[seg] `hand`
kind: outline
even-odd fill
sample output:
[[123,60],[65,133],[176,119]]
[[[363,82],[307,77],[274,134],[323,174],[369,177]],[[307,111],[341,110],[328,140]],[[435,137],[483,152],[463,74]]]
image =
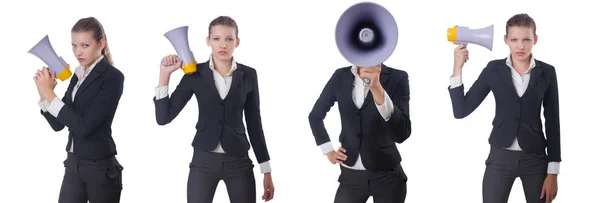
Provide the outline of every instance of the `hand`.
[[553,201],[557,195],[558,186],[557,185],[557,175],[555,174],[548,174],[544,182],[542,190],[540,197],[542,200],[545,196],[546,198],[546,203],[549,203]]
[[[181,68],[182,62],[181,58],[180,60],[176,55],[171,54],[171,55],[166,56],[162,59],[160,67],[161,74],[169,74],[169,75],[176,70],[180,68]],[[168,65],[163,65],[166,64]]]
[[53,93],[55,86],[56,88],[57,82],[55,77],[55,73],[47,68],[48,67],[43,67],[42,70],[38,70],[34,78],[35,83],[41,98],[48,99],[50,94],[55,94]]
[[274,187],[271,176],[271,173],[265,173],[264,175],[264,179],[263,183],[264,187],[264,193],[262,197],[262,201],[263,200],[266,202],[272,200],[274,196]]
[[[182,60],[180,59],[175,55],[168,55],[163,58],[160,65],[159,86],[167,86],[169,82],[171,73],[180,68],[182,64]],[[166,65],[163,64],[168,64]]]
[[336,151],[332,151],[326,154],[329,161],[333,164],[337,164],[335,163],[341,164],[347,159],[347,155],[345,155],[346,149],[345,149],[342,147],[340,147],[336,153]]
[[464,44],[461,44],[454,49],[454,68],[455,72],[458,70],[462,70],[462,68],[465,62],[469,59],[468,50]]
[[379,79],[380,74],[381,70],[381,64],[379,64],[379,65],[371,67],[359,67],[358,69],[358,73],[361,79],[365,80],[365,78],[369,78],[367,79],[371,82],[367,85],[369,88],[374,87],[381,87],[381,85]]

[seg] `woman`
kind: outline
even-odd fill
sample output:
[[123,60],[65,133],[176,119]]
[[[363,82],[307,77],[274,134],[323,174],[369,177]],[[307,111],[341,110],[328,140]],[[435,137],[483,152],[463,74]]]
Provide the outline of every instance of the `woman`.
[[112,61],[103,27],[98,20],[93,17],[80,19],[72,28],[71,33],[73,52],[80,64],[76,69],[62,100],[53,92],[56,85],[55,73],[45,67],[37,72],[34,78],[40,97],[41,112],[55,132],[61,131],[66,126],[69,130],[67,148],[67,158],[64,162],[65,168],[65,173],[60,192],[59,203],[74,203],[97,202],[116,203],[120,201],[122,186],[122,167],[115,157],[117,153],[111,130],[111,126],[123,89],[124,75],[112,65]]
[[[454,72],[449,89],[455,118],[464,118],[474,111],[492,90],[496,101],[496,113],[493,123],[493,127],[489,140],[491,150],[487,160],[485,174],[483,180],[483,202],[490,203],[506,203],[516,176],[521,179],[527,202],[551,202],[557,194],[557,176],[559,172],[559,163],[561,159],[558,86],[555,67],[532,57],[531,51],[538,39],[534,20],[526,14],[516,14],[507,21],[504,41],[509,46],[510,54],[507,58],[489,62],[465,96],[461,78],[462,68],[469,55],[464,45],[458,46],[454,52]],[[543,105],[544,111],[546,134],[542,131],[542,122],[540,116],[540,110]]]
[[198,64],[197,71],[191,74],[184,75],[179,84],[169,98],[168,91],[168,86],[171,73],[180,68],[183,62],[177,56],[171,55],[164,57],[163,61],[169,66],[161,65],[159,85],[156,89],[155,106],[157,124],[164,125],[170,123],[181,111],[194,94],[196,96],[199,112],[196,128],[197,132],[192,143],[194,154],[191,162],[187,188],[187,198],[189,203],[203,203],[212,202],[216,188],[220,180],[224,181],[232,203],[256,203],[256,188],[252,162],[248,155],[250,145],[246,136],[246,131],[242,118],[242,112],[245,115],[249,139],[264,177],[264,190],[263,200],[268,201],[273,198],[274,190],[271,178],[270,159],[262,128],[259,101],[259,91],[256,70],[248,66],[236,62],[232,55],[239,43],[237,23],[228,16],[219,16],[209,24],[209,35],[206,39],[207,45],[211,47],[212,53],[207,62]]

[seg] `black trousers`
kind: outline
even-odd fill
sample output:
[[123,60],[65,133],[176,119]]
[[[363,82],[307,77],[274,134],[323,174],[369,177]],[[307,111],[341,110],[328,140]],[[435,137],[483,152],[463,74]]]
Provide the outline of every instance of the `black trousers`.
[[516,178],[519,177],[521,180],[527,203],[544,203],[546,198],[540,199],[543,184],[547,175],[547,168],[548,162],[545,152],[535,153],[528,153],[520,151],[512,151],[500,148],[492,147],[488,158],[486,164],[485,174],[483,180],[483,203],[507,203],[511,189]]
[[231,203],[256,203],[256,190],[255,179],[253,171],[254,166],[251,159],[247,156],[243,157],[238,157],[229,155],[222,153],[214,153],[210,152],[194,151],[193,161],[190,164],[190,169],[187,187],[187,203],[211,203],[213,199],[218,184],[222,179],[226,186],[229,198]]
[[407,177],[400,164],[396,168],[388,171],[376,172],[349,169],[341,166],[341,173],[338,180],[340,184],[337,191],[334,202],[337,203],[365,203],[371,195],[373,198],[373,203],[404,203],[407,191]]
[[122,172],[123,168],[119,163],[115,157],[99,160],[90,160],[78,159],[73,153],[68,153],[67,158],[64,162],[65,169],[65,173],[62,184],[59,197],[59,203],[86,203],[89,199],[89,203],[119,203],[122,189]]

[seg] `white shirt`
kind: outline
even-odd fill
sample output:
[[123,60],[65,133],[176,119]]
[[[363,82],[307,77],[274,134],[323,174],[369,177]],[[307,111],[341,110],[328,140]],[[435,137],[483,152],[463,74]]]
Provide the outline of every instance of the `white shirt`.
[[[361,108],[367,95],[368,95],[369,89],[363,85],[364,81],[363,81],[358,74],[358,66],[352,66],[351,71],[355,77],[353,84],[354,87],[352,91],[352,98],[357,108]],[[374,100],[373,100],[379,112],[382,117],[386,122],[389,120],[394,109],[393,102],[385,90],[384,93],[384,103],[381,105],[377,105]],[[360,152],[356,162],[352,167],[342,163],[342,167],[343,166],[350,169],[359,170],[367,170],[362,163]],[[335,151],[331,142],[327,142],[320,145],[319,146],[323,154],[327,154],[328,152]]]
[[[101,60],[105,57],[102,54],[95,62],[91,64],[87,71],[82,65],[78,66],[75,70],[75,74],[78,78],[78,82],[74,87],[72,93],[72,100],[74,103],[76,93],[78,89],[85,79],[100,60]],[[49,102],[46,100],[39,101],[38,104],[43,112],[48,112],[55,117],[57,117],[64,104],[58,97],[54,97],[53,101]],[[68,152],[73,152],[74,144],[74,140],[72,139],[70,148]]]
[[[520,98],[523,95],[529,83],[531,70],[536,66],[535,60],[533,56],[531,57],[530,66],[523,74],[519,74],[513,66],[512,63],[510,53],[505,62],[508,67],[510,67],[512,79],[514,85],[517,93]],[[547,174],[559,174],[559,168],[560,170],[559,162],[548,162]],[[450,88],[454,88],[458,87],[462,85],[462,76],[456,76],[450,78]],[[514,151],[522,151],[518,143],[518,139],[515,137],[513,144],[506,149]]]
[[[212,71],[216,87],[222,100],[224,99],[228,93],[230,89],[232,81],[232,74],[237,68],[237,64],[233,58],[232,61],[232,66],[230,71],[225,76],[221,76],[219,72],[215,70],[213,61],[211,56],[209,56],[209,67]],[[164,86],[155,88],[156,94],[156,100],[164,98],[168,96],[168,86]],[[260,164],[260,168],[262,173],[271,173],[271,168],[270,163],[271,162],[267,161]],[[222,147],[221,143],[219,142],[216,148],[211,152],[220,153],[226,153]]]

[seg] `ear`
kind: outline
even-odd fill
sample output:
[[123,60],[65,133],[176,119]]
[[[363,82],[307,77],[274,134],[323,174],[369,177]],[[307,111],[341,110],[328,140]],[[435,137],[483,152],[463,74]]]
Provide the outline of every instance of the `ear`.
[[238,37],[236,37],[236,43],[235,47],[237,48],[239,46],[240,42],[240,38]]
[[209,46],[210,46],[210,42],[209,44],[210,40],[210,36],[207,36],[206,39],[206,45]]
[[106,46],[106,42],[105,38],[102,38],[102,40],[101,38],[99,42],[100,46],[100,50],[103,50]]
[[538,35],[536,33],[534,36],[534,40],[533,44],[535,45],[537,43],[538,39]]
[[506,35],[504,35],[504,36],[503,40],[504,38],[504,43],[508,45],[508,36]]

